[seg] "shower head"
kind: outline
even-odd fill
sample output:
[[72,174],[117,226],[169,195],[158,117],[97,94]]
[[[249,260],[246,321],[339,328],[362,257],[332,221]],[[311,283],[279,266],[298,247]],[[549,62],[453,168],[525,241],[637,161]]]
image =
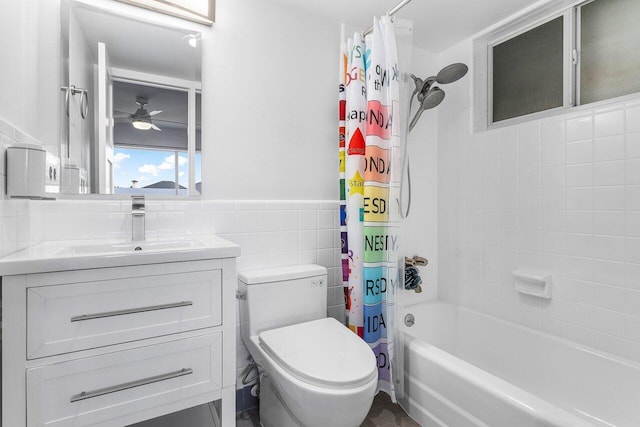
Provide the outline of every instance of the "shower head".
[[461,63],[455,63],[449,65],[445,67],[439,71],[436,77],[436,81],[440,84],[447,84],[452,83],[458,80],[464,76],[468,71],[468,65]]
[[409,131],[411,131],[418,121],[421,115],[425,110],[434,108],[441,103],[445,96],[445,92],[438,87],[432,87],[425,93],[419,93],[417,97],[418,101],[420,102],[420,106],[409,126]]
[[424,80],[411,74],[411,78],[413,79],[415,86],[413,93],[410,99],[412,103],[414,96],[420,104],[419,108],[409,126],[409,132],[413,129],[424,110],[430,109],[435,107],[441,103],[445,96],[445,92],[433,84],[447,84],[455,82],[465,76],[468,71],[468,65],[461,63],[455,63],[447,66],[440,70],[436,76],[432,76]]

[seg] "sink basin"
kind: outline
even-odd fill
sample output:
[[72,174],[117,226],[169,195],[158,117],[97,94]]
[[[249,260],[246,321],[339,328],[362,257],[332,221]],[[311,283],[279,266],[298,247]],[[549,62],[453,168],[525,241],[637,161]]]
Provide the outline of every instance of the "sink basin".
[[120,253],[151,252],[176,251],[204,248],[205,246],[202,242],[195,240],[179,240],[175,241],[134,242],[122,243],[110,243],[82,244],[66,246],[56,252],[57,255],[82,255]]
[[122,240],[101,240],[45,241],[0,258],[0,275],[27,274],[44,272],[127,266],[173,262],[234,258],[240,255],[240,246],[214,235],[192,237],[186,235],[184,239],[133,242]]

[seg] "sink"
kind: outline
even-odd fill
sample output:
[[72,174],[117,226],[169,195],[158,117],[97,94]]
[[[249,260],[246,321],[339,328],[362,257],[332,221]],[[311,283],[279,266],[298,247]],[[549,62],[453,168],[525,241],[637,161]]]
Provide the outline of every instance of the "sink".
[[160,263],[205,260],[236,257],[240,255],[240,246],[214,235],[207,235],[182,239],[135,242],[123,240],[45,241],[0,258],[0,275],[27,274],[51,271],[60,271]]
[[82,244],[65,246],[56,253],[58,255],[84,255],[101,254],[124,253],[147,252],[180,251],[184,250],[204,248],[204,243],[196,240],[178,240],[176,241],[131,242],[123,243],[106,243]]

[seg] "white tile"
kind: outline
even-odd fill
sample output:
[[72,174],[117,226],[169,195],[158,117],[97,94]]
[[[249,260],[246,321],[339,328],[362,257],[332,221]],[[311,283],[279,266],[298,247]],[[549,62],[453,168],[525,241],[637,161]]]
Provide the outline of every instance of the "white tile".
[[626,209],[626,198],[625,187],[621,186],[615,186],[611,187],[594,187],[594,208],[597,210],[602,210],[621,211]]
[[314,250],[304,250],[300,249],[298,252],[298,262],[300,265],[305,264],[316,264],[317,262],[317,252],[314,248]]
[[557,188],[564,187],[565,183],[565,166],[555,166],[553,167],[544,167],[540,169],[540,188]]
[[570,256],[566,256],[566,273],[567,277],[581,281],[588,282],[592,282],[594,273],[594,268],[593,259],[589,258],[585,258]]
[[[518,217],[518,224],[521,229],[528,230],[539,230],[541,223],[541,212],[538,210],[520,210]],[[544,230],[547,231],[554,231],[552,230]]]
[[556,232],[540,232],[540,247],[541,251],[546,252],[553,254],[562,254],[565,252],[566,242],[566,236],[564,233]]
[[597,114],[594,117],[594,131],[595,137],[609,136],[621,134],[625,131],[624,124],[624,110],[621,109]]
[[640,342],[640,317],[634,316],[626,316],[627,324],[626,322],[627,330],[627,338],[636,342]]
[[315,250],[317,247],[317,235],[316,230],[304,230],[299,232],[299,237],[300,241],[299,242],[299,246],[300,250]]
[[523,169],[519,169],[518,174],[518,188],[525,189],[536,188],[539,186],[540,168],[525,168]]
[[593,123],[591,115],[585,117],[581,117],[569,119],[566,124],[566,133],[567,141],[575,141],[588,139],[592,138],[593,134]]
[[564,120],[553,118],[555,119],[546,120],[540,123],[540,137],[542,145],[551,144],[556,144],[564,142],[565,138],[565,124]]
[[624,237],[600,236],[594,236],[594,240],[595,258],[607,260],[624,262],[626,259],[626,243]]
[[317,227],[317,215],[316,210],[301,210],[299,213],[299,230],[315,230]]
[[201,200],[201,209],[208,211],[235,211],[235,201],[231,200]]
[[627,210],[640,210],[640,186],[627,186],[626,191]]
[[595,308],[594,313],[594,327],[597,331],[620,337],[624,337],[626,328],[626,316],[621,313],[609,310],[599,308]]
[[640,290],[640,264],[632,263],[627,263],[625,266],[626,283],[626,287],[631,289]]
[[588,234],[593,233],[593,214],[588,211],[568,211],[566,214],[566,231],[571,233],[575,233]]
[[593,186],[593,164],[584,164],[582,165],[574,165],[566,167],[566,183],[567,187],[576,187]]
[[236,226],[235,211],[215,211],[212,215],[213,229],[214,233],[223,234],[233,233],[236,232]]
[[620,236],[625,236],[625,211],[596,211],[594,213],[593,234]]
[[565,238],[566,242],[566,255],[576,257],[593,257],[594,253],[594,236],[590,234],[578,234],[568,233]]
[[640,184],[640,159],[630,159],[632,160],[627,160],[626,165],[626,183],[630,185]]
[[618,286],[622,287],[626,285],[625,263],[623,262],[596,259],[594,262],[594,282],[614,286]]
[[258,213],[258,230],[261,232],[274,232],[279,230],[279,217],[277,211],[269,210],[265,210]]
[[625,161],[611,161],[609,162],[599,162],[594,165],[594,183],[596,186],[609,185],[625,185]]
[[605,161],[620,160],[625,158],[625,135],[617,135],[608,137],[596,138],[594,141],[594,161],[598,162],[601,161]]
[[337,213],[332,210],[319,210],[317,214],[317,225],[318,229],[332,228],[336,226],[335,221],[336,216],[337,218]]
[[540,165],[544,167],[545,166],[555,166],[564,165],[566,157],[565,154],[565,145],[555,144],[553,145],[545,145],[541,147],[540,154]]
[[258,240],[258,254],[261,255],[272,253],[275,253],[279,251],[279,232],[257,232]]
[[239,210],[235,212],[236,220],[236,231],[242,233],[253,233],[259,231],[258,222],[258,211],[248,210]]
[[626,143],[626,158],[636,158],[640,157],[640,133],[629,133],[625,135]]
[[270,210],[294,210],[295,208],[295,202],[291,200],[267,200],[265,209]]
[[611,286],[599,284],[594,284],[593,288],[594,294],[594,306],[619,312],[625,312],[627,307],[626,293],[626,289],[621,287]]
[[540,208],[540,194],[539,190],[535,189],[528,190],[522,189],[519,193],[519,209],[524,210],[536,210]]
[[628,314],[635,315],[640,314],[640,291],[633,289],[626,289],[626,313]]
[[626,258],[627,262],[640,263],[640,239],[636,238],[627,238],[626,243],[627,254]]
[[640,237],[640,211],[628,211],[626,215],[626,232],[628,236],[633,237]]
[[330,229],[326,229],[322,230],[317,230],[317,245],[318,249],[325,249],[332,248],[336,247],[335,240],[337,235],[337,231]]
[[640,132],[640,105],[635,107],[629,108],[626,109],[626,132],[630,133],[631,132]]
[[265,200],[235,200],[235,210],[243,210],[256,211],[266,209],[267,203]]
[[299,227],[299,215],[298,211],[279,211],[279,231],[297,231]]
[[[565,222],[566,212],[563,210],[559,210],[551,211],[545,210],[540,212],[540,230],[543,231],[557,232],[561,232],[565,231]],[[573,215],[585,214],[580,212],[574,212]]]
[[535,149],[539,148],[540,140],[540,127],[538,122],[530,122],[520,125],[518,128],[518,147],[519,151],[523,151],[528,150]]
[[580,141],[566,144],[566,163],[569,165],[578,164],[589,163],[593,161],[593,143],[590,139],[585,141]]
[[565,198],[566,194],[564,189],[560,188],[553,188],[551,189],[544,189],[540,190],[540,208],[543,210],[558,210],[565,209]]
[[594,322],[594,310],[593,306],[567,301],[564,308],[565,314],[565,320],[570,323],[579,326],[586,328],[593,328]]
[[576,188],[568,188],[566,191],[566,209],[573,210],[592,210],[594,205],[594,193],[592,187],[578,187]]
[[299,247],[299,231],[284,231],[279,233],[279,244],[278,248],[279,252],[294,252],[298,251]]
[[534,251],[540,251],[540,233],[537,231],[533,231],[521,230],[519,234],[519,248],[523,250]]

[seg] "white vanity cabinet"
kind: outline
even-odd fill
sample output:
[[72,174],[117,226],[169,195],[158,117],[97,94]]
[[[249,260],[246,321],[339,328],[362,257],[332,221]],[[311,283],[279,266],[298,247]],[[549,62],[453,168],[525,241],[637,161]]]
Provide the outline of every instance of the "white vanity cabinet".
[[225,427],[235,425],[235,348],[236,344],[235,287],[235,257],[186,260],[118,266],[4,275],[2,280],[3,335],[2,350],[2,427],[71,426],[123,426],[220,399],[220,424]]

